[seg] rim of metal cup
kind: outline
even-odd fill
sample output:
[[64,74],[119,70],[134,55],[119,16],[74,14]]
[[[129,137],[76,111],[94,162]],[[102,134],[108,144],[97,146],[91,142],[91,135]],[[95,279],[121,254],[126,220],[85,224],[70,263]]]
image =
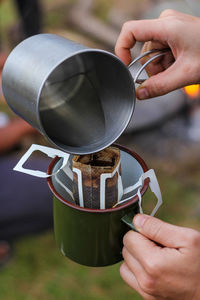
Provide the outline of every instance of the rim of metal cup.
[[[72,154],[76,154],[80,155],[89,154],[100,151],[108,147],[116,141],[126,129],[132,117],[135,108],[136,98],[136,94],[134,99],[135,89],[135,87],[134,80],[126,65],[115,55],[105,50],[88,48],[90,49],[84,49],[76,51],[74,54],[70,55],[66,58],[61,60],[49,71],[48,75],[44,78],[37,96],[37,104],[38,116],[37,116],[39,124],[42,129],[45,136],[48,140],[51,143],[56,147],[65,152]],[[41,118],[39,107],[40,106],[41,94],[44,87],[45,83],[50,75],[51,75],[56,68],[67,60],[77,55],[84,53],[90,53],[88,52],[95,53],[99,53],[103,54],[108,55],[118,62],[122,67],[127,68],[127,74],[130,78],[130,82],[132,82],[133,98],[132,105],[129,114],[130,115],[126,118],[124,127],[119,131],[115,138],[109,141],[110,142],[105,145],[100,147],[95,148],[95,150],[87,151],[88,152],[78,151],[79,146],[78,148],[77,146],[77,151],[72,151],[63,148],[53,141],[49,136],[43,125]]]
[[[56,198],[66,205],[77,210],[92,213],[108,213],[120,210],[130,206],[137,202],[139,199],[137,195],[136,195],[126,203],[125,203],[114,208],[102,209],[94,209],[81,207],[66,200],[58,193],[53,185],[51,177],[48,177],[47,180],[48,185],[51,191]],[[118,144],[114,144],[112,145],[129,154],[137,160],[141,166],[144,172],[148,171],[148,168],[146,164],[142,158],[135,152],[131,150],[124,146]],[[60,158],[59,157],[55,157],[49,165],[47,173],[51,175],[53,168]],[[145,179],[144,184],[141,190],[141,196],[143,196],[147,190],[149,186],[149,178]]]

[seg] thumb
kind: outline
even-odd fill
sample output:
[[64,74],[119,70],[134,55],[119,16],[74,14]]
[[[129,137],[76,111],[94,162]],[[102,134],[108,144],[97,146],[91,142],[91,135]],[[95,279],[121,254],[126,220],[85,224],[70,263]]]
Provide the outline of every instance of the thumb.
[[139,214],[134,217],[133,222],[133,223],[138,231],[143,235],[149,239],[166,247],[179,248],[184,248],[186,247],[187,235],[190,236],[191,234],[192,229],[190,229],[173,225],[170,224],[162,221],[154,217],[149,216],[144,214]]
[[192,80],[191,75],[190,77],[187,71],[186,73],[187,66],[177,59],[169,68],[164,71],[152,76],[145,81],[144,83],[139,86],[136,92],[137,96],[138,99],[142,100],[159,96],[166,94],[172,91],[185,86],[193,83]]

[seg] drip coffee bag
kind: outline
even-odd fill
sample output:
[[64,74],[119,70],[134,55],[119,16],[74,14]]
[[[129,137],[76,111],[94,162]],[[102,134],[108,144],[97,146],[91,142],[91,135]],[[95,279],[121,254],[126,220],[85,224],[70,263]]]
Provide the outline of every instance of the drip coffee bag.
[[122,185],[121,174],[121,170],[120,149],[113,147],[109,147],[97,153],[85,155],[75,155],[72,160],[73,182],[73,191],[74,199],[77,205],[95,209],[100,209],[111,208],[121,199],[123,191]]

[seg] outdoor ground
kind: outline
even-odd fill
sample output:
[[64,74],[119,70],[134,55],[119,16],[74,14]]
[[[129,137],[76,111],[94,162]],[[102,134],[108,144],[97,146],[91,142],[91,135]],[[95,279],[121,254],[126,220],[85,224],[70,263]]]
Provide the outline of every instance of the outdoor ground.
[[[55,244],[53,231],[21,239],[14,244],[14,252],[11,260],[0,272],[0,299],[5,300],[85,300],[133,299],[137,300],[142,299],[122,281],[119,274],[120,263],[113,266],[101,268],[92,268],[81,266],[69,260],[62,255]],[[173,134],[169,134],[168,128],[175,122],[171,120],[162,127],[141,134],[121,136],[119,142],[138,152],[146,162],[148,166],[155,169],[162,191],[164,203],[157,215],[161,219],[177,225],[189,226],[200,230],[200,164],[199,144],[192,144]],[[73,35],[77,39],[82,38],[91,43],[100,43],[100,41],[91,40],[81,34],[72,27],[66,26],[64,9],[70,7],[75,1],[60,1],[44,0],[45,15],[45,28],[49,31],[61,31],[65,34]],[[8,35],[10,27],[15,23],[16,17],[11,2],[7,0],[0,5],[1,36],[8,50],[9,42]],[[99,9],[95,12],[100,18],[106,20],[107,12],[110,8],[107,1],[98,1]],[[127,11],[131,1],[120,1],[116,1],[119,8],[125,6],[124,11]],[[151,206],[150,201],[153,197],[149,191],[145,208],[149,210]],[[148,5],[148,1],[132,1],[143,4]]]

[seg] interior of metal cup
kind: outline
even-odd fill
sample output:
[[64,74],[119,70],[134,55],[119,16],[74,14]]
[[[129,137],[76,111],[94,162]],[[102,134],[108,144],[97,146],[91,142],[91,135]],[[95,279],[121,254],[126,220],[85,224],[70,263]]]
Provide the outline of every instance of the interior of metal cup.
[[[137,183],[140,177],[144,172],[143,166],[140,163],[136,158],[129,153],[123,150],[120,150],[122,174],[122,181],[123,187],[124,189]],[[51,180],[53,187],[58,195],[59,195],[66,201],[70,203],[74,204],[74,202],[69,192],[66,188],[66,185],[68,189],[72,191],[72,181],[67,177],[65,172],[61,169],[57,174],[56,177],[54,176],[51,177]],[[62,163],[62,158],[55,163],[51,172],[51,173],[55,173],[61,167]],[[69,161],[69,165],[71,168],[72,164],[72,161],[73,155],[70,155]],[[128,197],[133,196],[133,198],[137,191],[138,190],[133,190],[129,196],[128,194]],[[131,198],[129,202],[132,200]]]
[[84,50],[60,63],[51,73],[45,82],[41,92],[39,105],[40,121],[45,132],[50,141],[59,148],[69,153],[83,154],[97,152],[111,144],[120,136],[128,124],[134,108],[135,98],[135,91],[132,77],[124,64],[117,58],[113,55],[103,51],[93,50]]

